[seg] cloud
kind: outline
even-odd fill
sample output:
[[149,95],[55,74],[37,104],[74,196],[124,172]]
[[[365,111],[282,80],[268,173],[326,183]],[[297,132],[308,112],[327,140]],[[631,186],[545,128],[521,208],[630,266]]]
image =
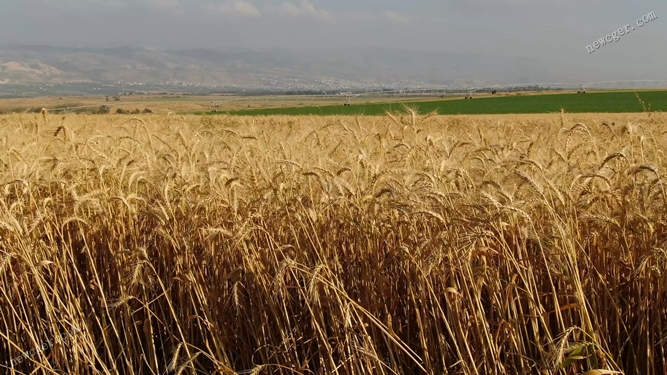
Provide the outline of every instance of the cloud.
[[384,18],[385,18],[391,22],[401,24],[406,24],[410,22],[410,19],[406,16],[405,15],[395,11],[388,10],[383,12],[383,14]]
[[326,11],[318,8],[309,0],[302,0],[299,2],[284,2],[281,7],[282,10],[288,14],[295,17],[309,17],[321,19],[326,20],[331,20],[331,15]]
[[219,4],[215,7],[217,11],[223,14],[244,17],[260,17],[261,13],[257,7],[249,1],[241,0],[234,1],[229,1]]
[[147,0],[147,2],[150,6],[158,8],[167,9],[172,9],[177,8],[181,5],[179,0]]

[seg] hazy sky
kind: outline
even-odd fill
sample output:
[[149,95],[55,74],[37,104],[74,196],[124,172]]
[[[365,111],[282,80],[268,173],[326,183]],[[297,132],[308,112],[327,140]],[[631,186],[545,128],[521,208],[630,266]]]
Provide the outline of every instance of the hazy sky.
[[[310,49],[314,48],[341,49],[380,47],[537,58],[548,63],[550,69],[597,75],[596,70],[607,73],[599,77],[615,76],[621,79],[667,79],[667,1],[659,0],[359,0],[0,0],[0,44],[46,44],[62,46],[140,46],[162,48],[211,48],[244,47],[256,49],[279,48]],[[586,52],[586,45],[625,24],[634,24],[637,18],[653,10],[658,19],[592,54]]]

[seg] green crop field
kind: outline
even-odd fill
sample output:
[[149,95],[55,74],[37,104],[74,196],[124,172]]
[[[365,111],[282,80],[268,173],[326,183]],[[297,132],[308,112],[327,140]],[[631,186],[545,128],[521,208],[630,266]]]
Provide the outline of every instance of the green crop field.
[[310,106],[236,110],[238,111],[208,112],[209,114],[258,115],[382,115],[388,112],[405,112],[407,108],[411,108],[420,113],[427,113],[436,112],[440,114],[514,114],[547,113],[559,112],[563,109],[570,113],[626,113],[652,111],[667,111],[667,91],[644,91],[640,92],[618,91],[581,94],[558,94],[486,97],[469,100],[461,99],[449,100],[384,103],[355,104],[348,106],[340,105]]

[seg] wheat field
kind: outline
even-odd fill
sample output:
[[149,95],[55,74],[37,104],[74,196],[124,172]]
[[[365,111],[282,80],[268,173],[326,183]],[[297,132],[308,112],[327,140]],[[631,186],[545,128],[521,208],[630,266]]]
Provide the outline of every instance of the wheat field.
[[667,366],[667,194],[665,185],[667,118],[664,114],[446,117],[411,115],[374,117],[297,117],[0,115],[0,373],[19,374],[617,374],[665,375]]

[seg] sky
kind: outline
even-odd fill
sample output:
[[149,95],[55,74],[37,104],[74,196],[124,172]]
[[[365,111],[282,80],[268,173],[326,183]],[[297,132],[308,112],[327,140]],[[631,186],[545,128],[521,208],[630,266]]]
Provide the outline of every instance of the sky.
[[[325,49],[331,52],[364,48],[393,48],[416,51],[428,51],[535,59],[565,79],[667,79],[667,1],[659,0],[320,0],[0,0],[0,44],[27,44],[98,47],[137,46],[155,48],[202,48],[221,49],[230,48],[310,50]],[[626,24],[634,25],[637,19],[653,10],[658,19],[624,36],[617,42],[603,47],[594,53],[587,53],[586,45]]]

